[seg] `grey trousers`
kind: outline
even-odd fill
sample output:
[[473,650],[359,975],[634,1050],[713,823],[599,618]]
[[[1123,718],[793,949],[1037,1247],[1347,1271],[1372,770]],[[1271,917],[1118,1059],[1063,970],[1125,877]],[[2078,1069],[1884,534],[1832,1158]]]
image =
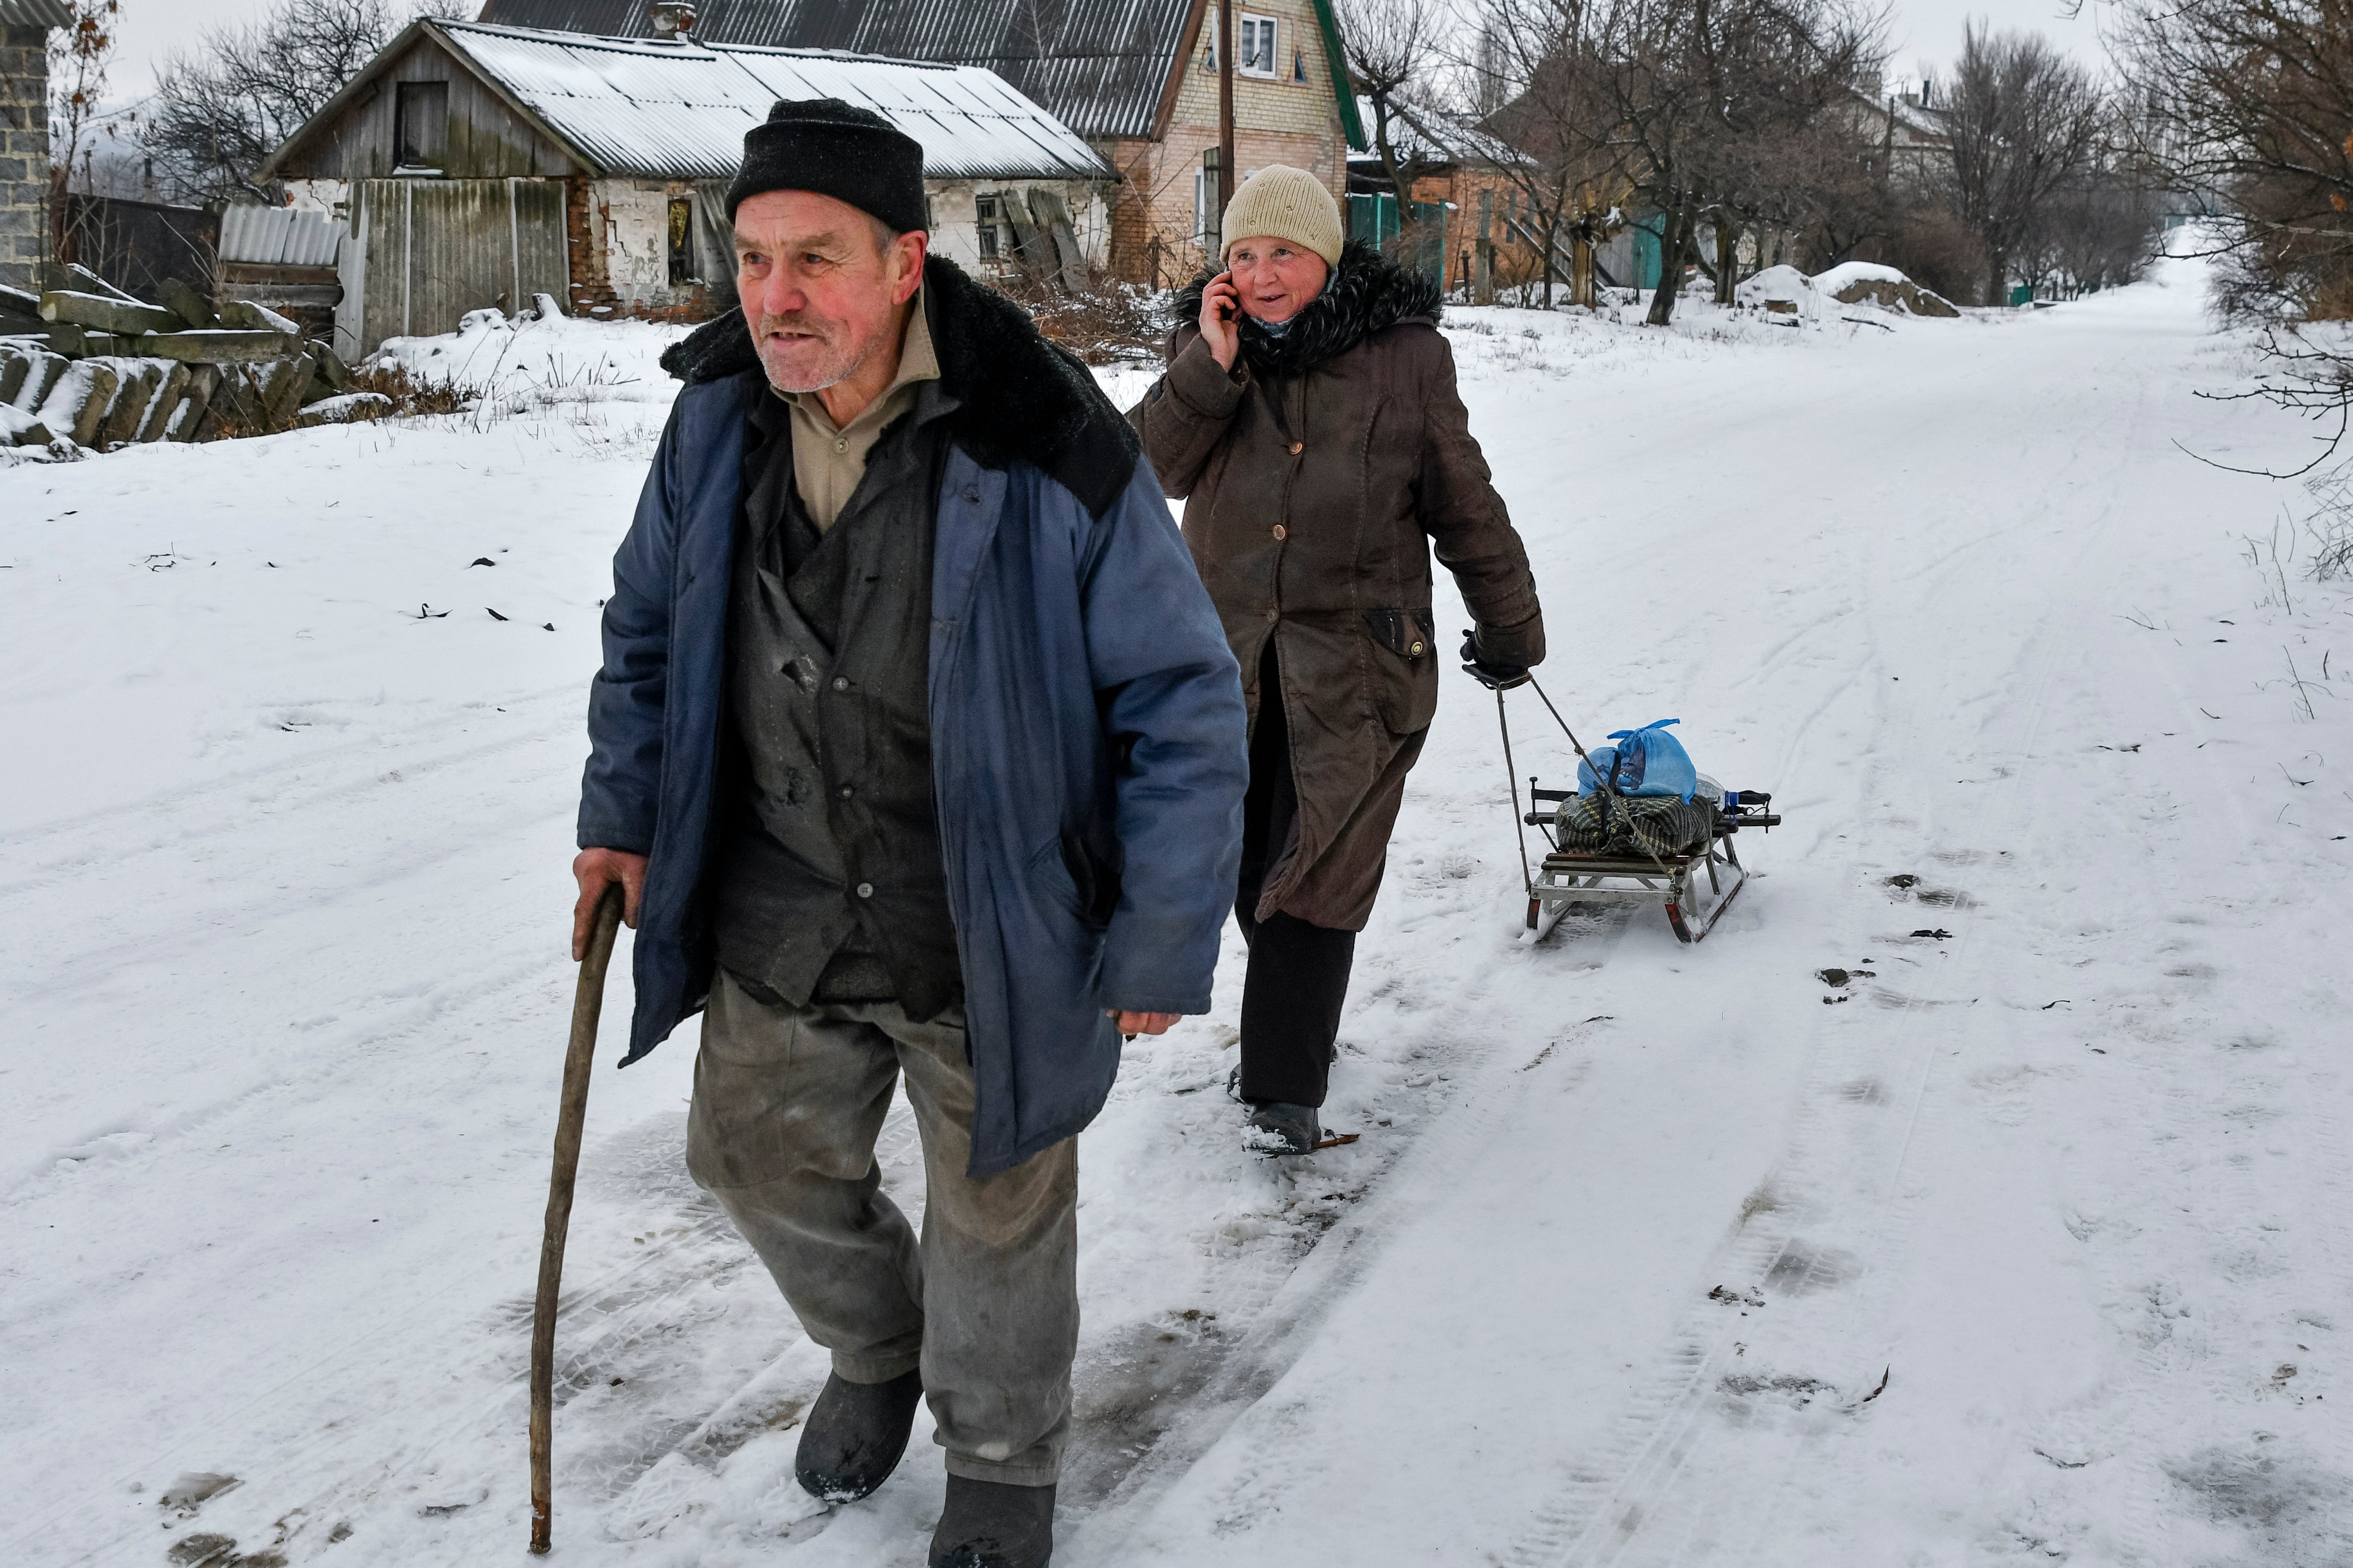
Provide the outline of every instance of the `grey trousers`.
[[[965,1175],[975,1094],[960,1008],[916,1025],[893,1002],[771,1006],[755,999],[723,970],[714,977],[697,1066],[687,1151],[691,1177],[719,1201],[774,1277],[811,1339],[832,1352],[834,1371],[848,1382],[881,1383],[919,1368],[950,1473],[970,1479],[1033,1486],[1056,1483],[1070,1424],[1070,1375],[1076,1341],[1076,1140],[1066,1140],[1010,1171],[976,1181]],[[921,1237],[881,1189],[874,1147],[902,1071],[925,1154],[926,1197]]]

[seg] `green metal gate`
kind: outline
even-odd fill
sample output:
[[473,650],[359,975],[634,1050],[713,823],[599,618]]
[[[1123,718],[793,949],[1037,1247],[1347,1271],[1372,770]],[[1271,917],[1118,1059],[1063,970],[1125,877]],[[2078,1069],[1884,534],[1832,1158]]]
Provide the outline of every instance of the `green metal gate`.
[[1398,261],[1444,287],[1446,280],[1446,203],[1412,203],[1409,216],[1415,227],[1409,256],[1395,253],[1394,243],[1405,230],[1395,195],[1384,194],[1349,194],[1347,200],[1348,237],[1362,240],[1395,255]]

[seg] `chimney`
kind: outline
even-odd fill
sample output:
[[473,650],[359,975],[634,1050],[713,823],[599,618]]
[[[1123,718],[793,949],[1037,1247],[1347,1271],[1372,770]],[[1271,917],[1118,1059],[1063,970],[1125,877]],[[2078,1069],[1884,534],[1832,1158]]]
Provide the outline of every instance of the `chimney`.
[[658,40],[675,42],[689,41],[696,20],[695,5],[689,0],[653,0],[648,9],[653,34]]

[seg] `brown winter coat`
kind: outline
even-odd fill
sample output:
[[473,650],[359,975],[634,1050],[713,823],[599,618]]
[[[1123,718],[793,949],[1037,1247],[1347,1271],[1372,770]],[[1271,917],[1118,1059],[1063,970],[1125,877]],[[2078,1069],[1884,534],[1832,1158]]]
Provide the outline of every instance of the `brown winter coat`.
[[1436,710],[1440,658],[1452,657],[1460,633],[1434,622],[1430,552],[1453,574],[1488,663],[1533,666],[1545,653],[1541,616],[1525,554],[1468,424],[1447,342],[1436,329],[1436,287],[1351,243],[1325,289],[1277,340],[1245,320],[1235,371],[1220,371],[1198,329],[1200,282],[1182,295],[1166,373],[1130,415],[1166,491],[1186,501],[1182,531],[1239,660],[1255,730],[1264,644],[1274,638],[1299,803],[1294,846],[1273,849],[1258,916],[1282,911],[1322,927],[1363,930],[1376,898],[1404,785]]

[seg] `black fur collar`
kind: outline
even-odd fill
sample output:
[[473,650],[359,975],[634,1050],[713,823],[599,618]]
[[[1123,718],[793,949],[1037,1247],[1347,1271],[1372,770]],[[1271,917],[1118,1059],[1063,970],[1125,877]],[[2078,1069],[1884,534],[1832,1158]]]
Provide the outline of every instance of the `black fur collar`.
[[[1278,339],[1248,316],[1241,318],[1240,342],[1244,359],[1258,374],[1295,374],[1317,368],[1354,348],[1366,338],[1410,318],[1425,318],[1434,324],[1440,315],[1440,285],[1394,263],[1361,239],[1348,241],[1325,290],[1291,320],[1289,331]],[[1206,271],[1176,295],[1172,308],[1179,323],[1198,321],[1203,292],[1212,275]]]
[[[1130,483],[1141,450],[1135,436],[1082,363],[1043,338],[1024,310],[943,258],[933,256],[924,263],[929,317],[944,388],[961,405],[948,418],[952,438],[983,467],[1002,470],[1017,460],[1028,462],[1066,487],[1099,519]],[[759,372],[759,362],[741,310],[732,310],[701,327],[662,353],[661,367],[690,385]]]

